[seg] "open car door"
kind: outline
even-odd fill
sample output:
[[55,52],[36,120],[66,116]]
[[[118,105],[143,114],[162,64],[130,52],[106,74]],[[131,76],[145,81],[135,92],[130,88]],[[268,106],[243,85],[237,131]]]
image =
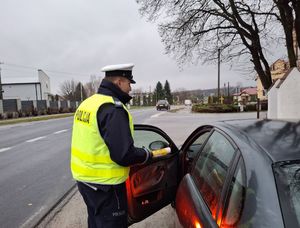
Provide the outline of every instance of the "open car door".
[[133,166],[130,170],[130,175],[126,182],[128,205],[128,219],[130,224],[141,221],[170,203],[175,199],[178,182],[178,149],[172,140],[160,129],[156,127],[148,125],[135,125],[134,143],[136,147],[144,147],[149,150],[155,150],[167,147],[171,147],[171,153],[167,155],[158,158],[154,158],[146,164]]

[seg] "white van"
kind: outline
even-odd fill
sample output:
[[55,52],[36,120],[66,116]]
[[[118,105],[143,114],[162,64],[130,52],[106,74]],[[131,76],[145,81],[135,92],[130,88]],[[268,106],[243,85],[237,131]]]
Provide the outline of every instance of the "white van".
[[186,99],[184,102],[184,105],[187,106],[191,106],[192,105],[192,101],[190,99]]

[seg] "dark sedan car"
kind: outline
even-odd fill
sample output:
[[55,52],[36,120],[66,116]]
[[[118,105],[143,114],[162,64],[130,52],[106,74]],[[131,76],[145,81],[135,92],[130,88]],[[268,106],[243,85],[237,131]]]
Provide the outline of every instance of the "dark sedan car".
[[170,105],[167,100],[159,100],[156,105],[156,109],[159,110],[170,110]]
[[172,202],[174,203],[179,222],[182,227],[195,227],[199,228],[218,227],[274,227],[278,228],[285,227],[300,227],[300,123],[295,123],[280,121],[268,121],[241,120],[237,121],[228,121],[202,126],[195,130],[187,139],[179,151],[175,145],[165,133],[156,127],[144,125],[135,125],[135,146],[144,146],[151,150],[162,148],[167,146],[171,147],[172,152],[168,155],[153,160],[147,164],[131,167],[130,176],[126,183],[127,189],[129,219],[131,223],[140,221]]

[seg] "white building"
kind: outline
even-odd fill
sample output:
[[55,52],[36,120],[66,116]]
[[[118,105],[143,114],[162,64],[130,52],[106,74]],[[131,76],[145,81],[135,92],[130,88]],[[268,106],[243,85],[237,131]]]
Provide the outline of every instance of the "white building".
[[32,100],[50,100],[51,93],[50,86],[50,79],[48,75],[46,73],[39,69],[37,77],[29,78],[23,77],[25,78],[14,78],[16,77],[8,78],[3,78],[2,88],[4,92],[3,93],[3,99],[9,99]]
[[300,119],[300,95],[299,91],[300,87],[300,73],[297,67],[289,70],[283,78],[277,80],[269,90],[268,93],[268,118],[273,119]]

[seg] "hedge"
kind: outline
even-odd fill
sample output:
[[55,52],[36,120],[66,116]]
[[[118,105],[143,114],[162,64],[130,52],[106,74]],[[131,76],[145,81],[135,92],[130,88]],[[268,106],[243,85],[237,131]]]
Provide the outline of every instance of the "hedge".
[[239,107],[237,105],[221,104],[205,104],[201,105],[194,105],[192,106],[192,110],[193,112],[206,113],[222,113],[237,112],[239,111]]

